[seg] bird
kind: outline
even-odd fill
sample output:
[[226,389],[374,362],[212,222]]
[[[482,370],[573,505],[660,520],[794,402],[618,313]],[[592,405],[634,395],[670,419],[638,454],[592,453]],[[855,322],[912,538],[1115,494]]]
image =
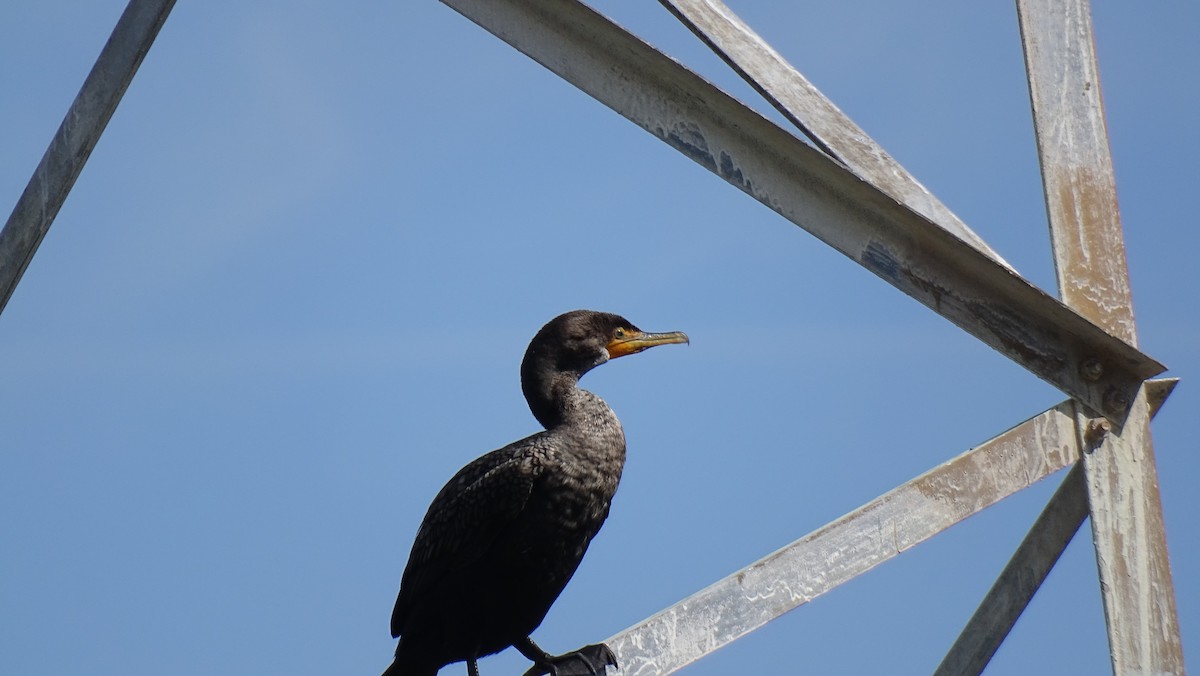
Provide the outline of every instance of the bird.
[[555,317],[537,332],[525,352],[520,371],[521,388],[531,411],[544,430],[479,457],[458,471],[435,496],[416,534],[391,618],[391,635],[398,640],[394,660],[382,676],[434,676],[443,666],[465,660],[469,676],[478,676],[478,659],[513,646],[534,663],[527,674],[603,674],[607,665],[617,666],[614,653],[602,643],[559,655],[547,654],[530,639],[572,576],[607,516],[625,464],[626,446],[623,428],[611,408],[598,396],[577,386],[580,378],[598,365],[660,345],[690,342],[683,332],[647,333],[617,314],[578,309]]

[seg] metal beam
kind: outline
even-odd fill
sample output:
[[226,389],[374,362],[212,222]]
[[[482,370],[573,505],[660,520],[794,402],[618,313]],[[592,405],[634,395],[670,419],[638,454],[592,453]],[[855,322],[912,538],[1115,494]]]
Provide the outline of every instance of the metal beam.
[[1035,130],[1059,288],[1063,302],[1131,345],[1137,344],[1123,238],[1091,29],[1088,0],[1018,0],[1017,4],[1034,116]]
[[1069,472],[963,630],[935,672],[935,676],[968,676],[981,674],[1088,515],[1086,488],[1081,465],[1076,464]]
[[123,95],[174,4],[174,0],[131,0],[124,11],[0,234],[0,313],[4,309],[16,286],[66,198]]
[[726,5],[720,0],[661,0],[661,2],[819,148],[844,164],[856,174],[906,206],[955,235],[980,252],[1007,268],[1012,269],[985,241],[964,223],[864,131],[839,109]]
[[[1019,618],[1088,515],[1088,500],[1082,464],[1076,463],[1048,503],[935,672],[935,676],[965,676],[982,672]],[[1178,378],[1148,381],[1146,389],[1153,417],[1177,384]],[[1102,434],[1099,428],[1093,428],[1092,447],[1098,445]]]
[[[1109,332],[1134,345],[1136,338],[1128,273],[1087,0],[1018,0],[1017,4],[1060,291],[1065,302]],[[1145,389],[1137,393],[1125,422],[1093,448],[1088,439],[1095,413],[1081,409],[1077,414],[1077,437],[1085,452],[1083,461],[1102,595],[1114,673],[1181,673],[1185,670],[1149,423],[1151,407]]]
[[824,154],[811,147],[576,0],[442,0],[450,6],[672,146],[1047,381],[1115,420],[1122,422],[1141,382],[1165,370],[1163,366],[1100,328],[953,235],[901,205]]
[[1072,401],[1066,401],[899,487],[722,580],[606,640],[617,655],[622,676],[670,673],[913,547],[971,515],[1077,461]]
[[[965,676],[982,672],[1013,627],[1060,557],[1087,517],[1087,492],[1082,465],[1076,463],[1043,510],[994,584],[938,667],[935,676]],[[1179,381],[1174,377],[1145,383],[1153,417]],[[1092,438],[1088,439],[1093,448],[1103,439],[1098,427],[1093,427]]]
[[[1167,545],[1155,459],[1150,430],[1147,395],[1140,392],[1124,426],[1108,434],[1098,448],[1083,457],[1097,565],[1114,673],[1185,674],[1182,644]],[[1087,417],[1095,413],[1081,414],[1079,428],[1085,429]]]

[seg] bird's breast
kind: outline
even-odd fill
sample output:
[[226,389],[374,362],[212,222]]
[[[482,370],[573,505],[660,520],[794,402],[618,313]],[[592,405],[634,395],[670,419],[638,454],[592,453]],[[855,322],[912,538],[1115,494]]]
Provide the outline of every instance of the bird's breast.
[[622,474],[625,453],[623,436],[618,428],[608,427],[605,433],[582,433],[578,430],[558,430],[548,435],[547,447],[552,450],[543,457],[542,472],[522,516],[529,538],[523,538],[522,555],[537,559],[543,557],[577,562],[607,517]]
[[620,479],[620,467],[606,472],[597,472],[597,468],[568,464],[545,476],[545,496],[544,507],[551,518],[559,522],[565,531],[596,530],[606,517]]

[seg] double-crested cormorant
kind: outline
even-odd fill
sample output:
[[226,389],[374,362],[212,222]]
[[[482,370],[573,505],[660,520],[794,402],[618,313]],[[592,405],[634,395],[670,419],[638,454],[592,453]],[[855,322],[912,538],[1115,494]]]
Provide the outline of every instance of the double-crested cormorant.
[[555,657],[544,652],[529,639],[577,568],[590,543],[607,516],[623,469],[626,448],[622,426],[603,399],[576,386],[580,376],[604,362],[658,345],[688,342],[685,333],[645,333],[621,316],[579,309],[559,316],[547,323],[531,341],[521,366],[522,390],[534,416],[547,429],[480,457],[460,470],[436,495],[416,535],[391,620],[391,634],[399,639],[395,660],[383,676],[433,676],[443,665],[466,660],[470,675],[478,675],[477,659],[513,646],[535,663],[529,673],[603,673],[605,664],[616,664],[611,650],[600,644]]

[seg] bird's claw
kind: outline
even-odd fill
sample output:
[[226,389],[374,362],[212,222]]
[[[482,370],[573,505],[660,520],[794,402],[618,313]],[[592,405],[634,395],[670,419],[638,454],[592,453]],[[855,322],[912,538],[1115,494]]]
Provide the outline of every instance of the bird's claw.
[[549,674],[551,676],[604,676],[607,665],[618,666],[615,654],[607,645],[600,643],[586,646],[575,651],[556,656],[547,655],[544,661],[536,662],[523,676],[541,676]]

